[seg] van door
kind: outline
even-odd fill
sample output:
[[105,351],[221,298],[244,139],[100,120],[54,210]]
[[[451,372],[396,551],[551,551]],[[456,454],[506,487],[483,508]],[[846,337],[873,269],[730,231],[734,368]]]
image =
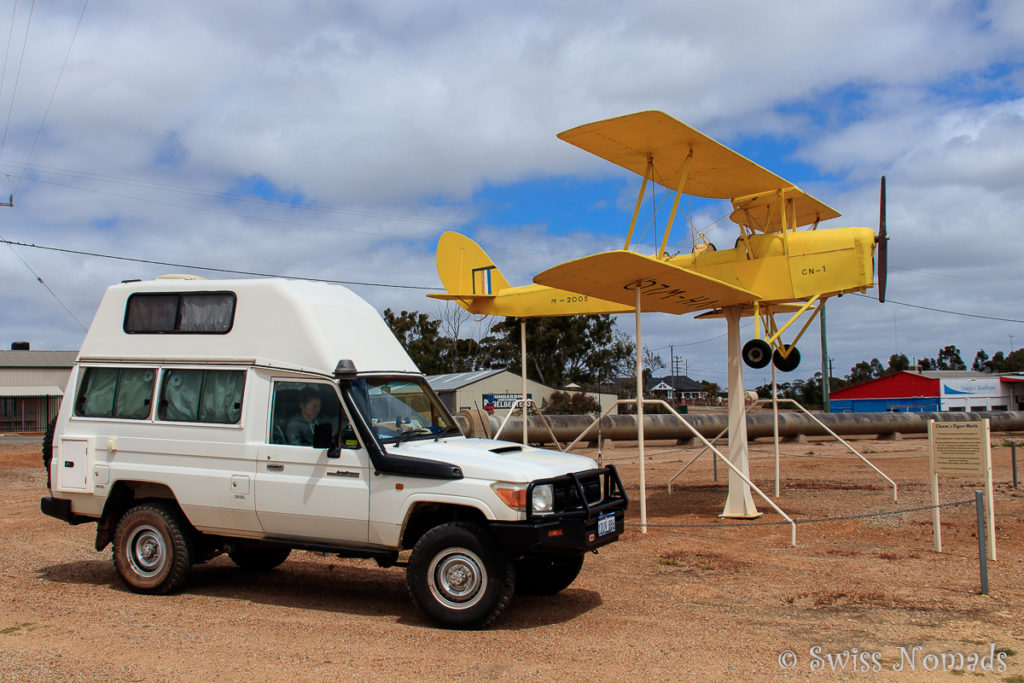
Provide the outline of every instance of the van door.
[[[359,443],[341,403],[336,387],[327,382],[278,379],[272,383],[267,443],[259,448],[255,488],[256,512],[267,536],[344,544],[364,544],[368,541],[369,478],[371,474],[368,455]],[[334,441],[342,440],[341,458],[327,458],[327,449],[313,449],[313,430],[317,424],[331,424]]]

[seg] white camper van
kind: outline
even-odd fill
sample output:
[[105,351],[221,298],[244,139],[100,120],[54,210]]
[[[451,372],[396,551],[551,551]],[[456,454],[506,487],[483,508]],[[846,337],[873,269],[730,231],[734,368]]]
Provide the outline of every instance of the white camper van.
[[[112,543],[115,570],[132,591],[163,594],[183,586],[192,565],[225,553],[244,570],[269,570],[284,562],[293,549],[320,551],[344,557],[374,558],[382,567],[406,563],[409,593],[428,617],[445,626],[471,628],[489,624],[506,608],[515,590],[553,595],[576,578],[585,554],[619,538],[628,501],[614,466],[597,468],[591,459],[491,440],[467,439],[374,308],[344,287],[278,279],[212,281],[173,277],[124,283],[108,288],[81,348],[53,433],[45,446],[50,494],[41,501],[42,512],[72,524],[97,521],[96,551]],[[407,563],[398,561],[402,550],[411,550]]]

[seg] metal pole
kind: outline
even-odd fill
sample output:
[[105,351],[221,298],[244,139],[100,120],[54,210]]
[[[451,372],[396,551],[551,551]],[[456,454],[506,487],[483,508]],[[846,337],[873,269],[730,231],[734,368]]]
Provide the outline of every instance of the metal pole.
[[989,596],[989,589],[987,569],[987,560],[986,551],[983,494],[982,490],[976,490],[975,495],[975,499],[977,511],[977,534],[979,546],[979,560],[981,583],[981,595]]
[[525,448],[528,444],[528,426],[527,422],[528,418],[527,393],[526,346],[526,318],[521,318],[521,356],[522,378],[522,442]]
[[641,295],[639,285],[635,291],[636,370],[637,394],[638,440],[641,532],[647,534],[646,488],[645,465],[644,430],[643,376],[641,333]]
[[823,404],[822,408],[823,412],[830,413],[830,376],[827,347],[826,322],[826,301],[822,301],[820,307],[820,329],[822,360],[822,400]]
[[776,370],[776,366],[772,363],[771,377],[772,383],[773,426],[774,455],[775,457],[775,496],[777,499],[780,495],[780,460],[779,437],[778,413],[777,379]]
[[1011,442],[1011,450],[1012,472],[1012,476],[1013,486],[1015,489],[1018,488],[1017,464],[1016,455],[1016,442]]

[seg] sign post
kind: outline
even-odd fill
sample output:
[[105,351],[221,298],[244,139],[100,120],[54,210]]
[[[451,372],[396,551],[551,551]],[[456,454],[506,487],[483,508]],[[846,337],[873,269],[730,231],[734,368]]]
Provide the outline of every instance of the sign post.
[[928,429],[930,448],[930,484],[932,492],[933,512],[933,533],[935,552],[941,552],[941,528],[939,507],[938,474],[981,475],[985,483],[985,506],[987,521],[988,560],[996,561],[996,551],[992,475],[989,419],[971,422],[943,422],[929,421]]

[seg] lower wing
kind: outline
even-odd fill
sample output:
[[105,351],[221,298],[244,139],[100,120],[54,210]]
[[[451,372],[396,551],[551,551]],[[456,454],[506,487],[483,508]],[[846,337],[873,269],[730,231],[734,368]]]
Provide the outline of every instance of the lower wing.
[[634,305],[639,290],[642,310],[678,314],[749,303],[758,299],[757,295],[750,291],[692,271],[674,266],[658,259],[628,251],[620,250],[597,254],[567,262],[544,271],[533,278],[535,283],[578,293],[625,305]]

